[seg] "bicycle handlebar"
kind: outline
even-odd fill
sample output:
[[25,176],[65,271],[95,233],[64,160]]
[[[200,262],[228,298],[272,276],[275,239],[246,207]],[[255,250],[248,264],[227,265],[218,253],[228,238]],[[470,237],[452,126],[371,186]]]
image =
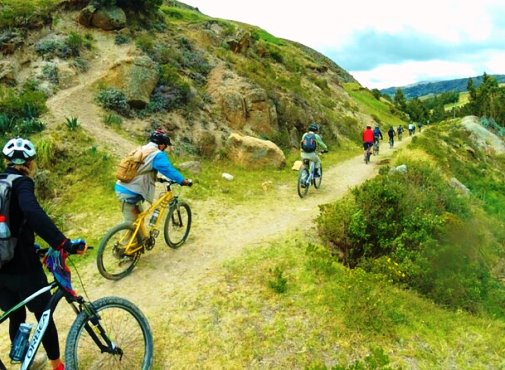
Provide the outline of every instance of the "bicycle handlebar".
[[160,177],[159,177],[155,180],[158,182],[163,183],[167,183],[168,185],[169,186],[175,184],[177,184],[181,186],[186,186],[190,187],[193,185],[193,181],[190,179],[186,179],[187,183],[179,184],[175,181],[173,180]]

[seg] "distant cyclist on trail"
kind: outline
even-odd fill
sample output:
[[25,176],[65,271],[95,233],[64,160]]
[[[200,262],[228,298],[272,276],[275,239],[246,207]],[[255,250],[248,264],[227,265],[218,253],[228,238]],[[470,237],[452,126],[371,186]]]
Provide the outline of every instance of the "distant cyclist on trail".
[[372,126],[368,124],[366,128],[363,132],[362,136],[364,152],[364,156],[366,157],[370,149],[373,145],[374,141],[374,133],[371,127]]
[[320,173],[321,161],[317,153],[317,149],[322,148],[321,152],[327,152],[328,148],[318,133],[320,127],[315,123],[311,123],[308,128],[308,132],[303,135],[301,141],[301,147],[300,152],[302,160],[307,159],[315,163],[315,177],[319,177]]
[[398,140],[402,141],[402,135],[404,130],[403,125],[399,125],[397,129],[397,134]]
[[380,126],[375,126],[374,131],[373,129],[374,139],[374,143],[376,142],[378,143],[380,137],[380,140],[383,140],[383,135],[379,127]]
[[192,186],[191,180],[185,179],[183,175],[173,166],[164,150],[168,147],[172,145],[169,137],[167,133],[161,129],[157,129],[151,133],[149,143],[140,148],[145,155],[143,162],[139,168],[137,176],[131,181],[127,183],[118,180],[115,185],[115,192],[122,204],[122,209],[124,220],[128,222],[134,222],[142,211],[141,207],[141,203],[146,200],[151,203],[154,199],[156,178],[158,172],[181,185]]
[[394,145],[394,141],[395,131],[392,125],[388,130],[389,142],[391,149]]

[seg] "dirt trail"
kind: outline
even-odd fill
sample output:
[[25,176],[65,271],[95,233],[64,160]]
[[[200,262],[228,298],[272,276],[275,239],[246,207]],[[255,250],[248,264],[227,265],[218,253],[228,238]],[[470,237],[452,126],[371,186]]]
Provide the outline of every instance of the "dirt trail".
[[[194,223],[187,243],[178,250],[171,250],[164,245],[163,238],[159,238],[155,248],[143,256],[131,275],[117,282],[113,282],[102,279],[98,274],[94,265],[86,272],[84,280],[92,280],[96,282],[90,294],[94,298],[120,291],[122,295],[140,304],[148,315],[162,312],[170,312],[170,305],[177,305],[177,300],[166,299],[189,290],[197,290],[200,285],[209,284],[213,271],[221,268],[223,262],[239,255],[249,248],[266,243],[294,231],[312,227],[314,219],[319,213],[319,205],[331,202],[341,197],[351,188],[376,175],[379,167],[375,162],[387,160],[396,149],[405,145],[411,138],[406,138],[394,149],[384,149],[378,157],[372,157],[372,164],[365,165],[360,155],[330,168],[327,162],[321,189],[317,190],[311,187],[306,198],[299,199],[296,189],[296,173],[293,173],[293,181],[289,184],[274,184],[266,197],[257,203],[237,204],[217,204],[214,200],[192,201],[191,205],[194,215]],[[156,284],[156,289],[139,289],[139,287],[149,287]]]
[[94,102],[96,92],[93,86],[106,75],[111,66],[128,58],[133,51],[133,46],[125,45],[121,46],[115,45],[114,39],[97,31],[94,36],[96,46],[98,50],[96,56],[90,63],[88,72],[78,75],[79,83],[72,87],[58,92],[47,100],[47,105],[49,112],[43,117],[43,121],[48,122],[50,128],[65,122],[66,118],[76,117],[81,127],[101,145],[108,151],[118,156],[124,156],[133,145],[131,141],[122,137],[104,125],[102,121],[103,110]]
[[[306,199],[299,199],[296,190],[296,173],[293,172],[293,180],[288,184],[272,184],[263,199],[245,204],[222,204],[214,200],[192,201],[193,225],[188,242],[178,250],[172,250],[164,246],[162,235],[158,240],[157,246],[143,256],[131,275],[118,282],[107,281],[99,275],[94,262],[80,269],[79,273],[92,300],[109,295],[119,295],[129,299],[138,305],[150,320],[170,320],[170,313],[180,310],[178,296],[192,296],[202,286],[212,283],[213,273],[220,270],[223,262],[240,255],[247,249],[273,240],[294,231],[313,226],[313,220],[318,214],[320,205],[333,201],[341,197],[351,188],[376,175],[379,167],[376,162],[386,160],[395,150],[411,141],[408,136],[392,150],[388,148],[385,140],[380,157],[372,157],[372,163],[365,166],[361,155],[334,166],[323,160],[325,168],[322,186],[318,191],[311,187]],[[53,127],[65,121],[65,117],[78,117],[80,124],[98,143],[117,155],[122,155],[132,147],[133,143],[108,129],[101,122],[102,111],[93,103],[94,94],[91,86],[105,74],[112,64],[128,56],[131,51],[129,47],[118,47],[108,38],[97,34],[96,39],[102,52],[92,64],[89,72],[81,76],[81,84],[59,92],[47,101],[50,112],[44,119]],[[62,349],[68,327],[74,316],[66,305],[61,304],[55,317],[60,329]],[[5,353],[8,343],[6,331],[8,325],[2,325],[0,352]],[[80,293],[84,293],[74,273],[74,286]],[[157,353],[158,359],[166,354]]]

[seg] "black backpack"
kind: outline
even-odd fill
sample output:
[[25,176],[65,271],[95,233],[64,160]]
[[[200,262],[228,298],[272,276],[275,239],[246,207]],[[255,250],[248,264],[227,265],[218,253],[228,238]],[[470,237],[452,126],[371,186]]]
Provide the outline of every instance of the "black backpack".
[[303,138],[301,142],[301,149],[305,152],[310,153],[315,151],[317,146],[316,139],[316,137],[314,133],[306,133]]
[[3,235],[0,236],[0,268],[8,262],[14,257],[14,252],[17,242],[17,238],[10,235],[10,217],[9,213],[11,196],[12,184],[14,180],[23,176],[14,174],[0,175],[0,226],[0,230]]

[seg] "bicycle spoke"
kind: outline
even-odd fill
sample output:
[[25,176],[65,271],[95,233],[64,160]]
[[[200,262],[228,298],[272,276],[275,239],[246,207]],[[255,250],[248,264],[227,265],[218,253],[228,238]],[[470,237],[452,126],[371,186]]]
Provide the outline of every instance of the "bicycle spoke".
[[[113,345],[114,354],[101,351],[93,339],[85,329],[87,323],[91,325],[85,315],[75,322],[69,335],[69,343],[67,343],[66,355],[71,357],[74,365],[78,365],[78,369],[145,369],[149,365],[152,348],[152,343],[150,339],[150,330],[144,317],[138,317],[138,309],[132,308],[130,303],[115,297],[101,298],[97,306],[99,317],[99,324]],[[100,337],[100,331],[94,329],[93,333]],[[105,343],[102,337],[100,342]]]

